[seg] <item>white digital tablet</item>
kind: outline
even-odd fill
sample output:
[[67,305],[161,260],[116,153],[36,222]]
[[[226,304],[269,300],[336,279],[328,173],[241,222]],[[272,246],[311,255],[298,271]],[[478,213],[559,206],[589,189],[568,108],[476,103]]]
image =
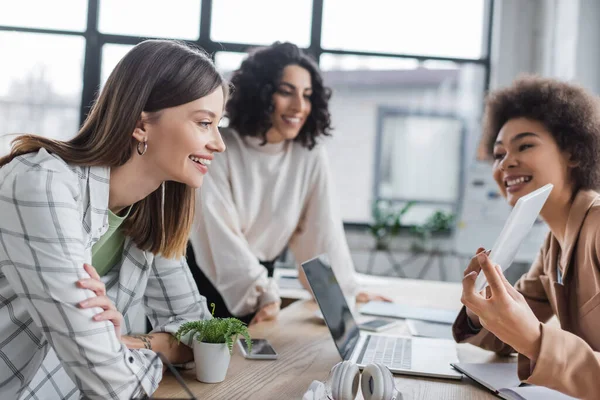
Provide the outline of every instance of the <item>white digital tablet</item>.
[[[511,212],[502,230],[493,247],[489,256],[492,262],[499,265],[504,272],[512,263],[522,242],[523,242],[530,231],[549,195],[553,187],[553,184],[548,184],[520,198]],[[483,272],[480,272],[476,280],[475,286],[478,291],[483,290],[487,285],[487,281]]]

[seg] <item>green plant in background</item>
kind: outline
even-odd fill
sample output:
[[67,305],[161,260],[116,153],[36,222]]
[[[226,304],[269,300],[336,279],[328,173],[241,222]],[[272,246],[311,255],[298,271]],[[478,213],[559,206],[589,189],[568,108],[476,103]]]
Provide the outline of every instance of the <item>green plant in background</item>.
[[412,227],[411,231],[418,239],[417,243],[413,243],[413,251],[425,251],[428,243],[434,233],[443,232],[447,232],[451,230],[456,216],[452,213],[437,210],[421,225],[417,225]]
[[373,223],[369,226],[369,230],[376,240],[376,250],[385,250],[389,249],[389,241],[391,237],[395,236],[399,233],[401,226],[401,220],[406,213],[414,204],[414,202],[409,202],[399,209],[393,206],[391,202],[382,200],[374,202],[372,209],[372,213]]
[[175,336],[179,342],[183,336],[191,333],[197,341],[208,343],[226,343],[231,354],[233,350],[233,343],[240,335],[244,337],[249,351],[251,351],[252,343],[247,327],[243,322],[236,318],[213,318],[213,319],[188,322],[181,325]]

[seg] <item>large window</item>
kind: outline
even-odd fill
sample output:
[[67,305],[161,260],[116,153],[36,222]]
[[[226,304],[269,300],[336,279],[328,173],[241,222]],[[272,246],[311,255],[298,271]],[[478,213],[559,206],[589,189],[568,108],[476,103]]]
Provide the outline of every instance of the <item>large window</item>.
[[183,39],[197,40],[199,36],[200,0],[179,0],[172,2],[161,0],[100,0],[99,27],[100,32],[109,34],[126,35],[141,37],[167,37]]
[[36,0],[22,0],[16,1],[4,0],[0,2],[0,26],[24,28],[35,28],[40,29],[81,32],[85,31],[87,26],[87,20],[88,2],[81,0],[54,0],[50,1]]
[[6,135],[12,133],[26,133],[39,134],[58,139],[67,139],[75,135],[78,130],[81,98],[84,43],[83,37],[61,35],[0,31],[0,52],[3,56],[2,69],[0,76],[0,137],[0,153],[6,153],[12,136]]
[[106,81],[114,68],[117,64],[134,45],[116,44],[105,44],[102,49],[101,77],[101,86],[103,86]]
[[[326,84],[332,88],[331,111],[334,136],[326,141],[343,217],[346,222],[369,223],[372,203],[378,199],[419,202],[408,221],[420,222],[436,209],[453,211],[459,201],[465,160],[474,154],[483,95],[488,85],[490,64],[489,51],[493,0],[373,0],[360,4],[343,0],[177,0],[176,5],[160,0],[24,0],[20,1],[0,1],[0,53],[5,61],[0,79],[0,154],[7,152],[8,133],[31,132],[62,139],[73,137],[85,117],[95,97],[118,62],[132,46],[148,38],[176,38],[198,45],[214,57],[217,68],[228,77],[240,65],[249,49],[277,41],[291,41],[308,51],[320,64]],[[432,184],[430,176],[436,176],[439,182]]]
[[227,77],[235,70],[241,65],[242,61],[246,58],[247,54],[246,53],[219,51],[214,55],[215,64],[218,70]]
[[324,0],[322,42],[322,48],[330,49],[372,52],[472,59],[478,59],[484,55],[485,0],[371,0],[367,2],[349,2],[345,0]]
[[310,39],[312,0],[215,0],[212,5],[211,39],[217,42],[250,44],[261,45],[270,44],[276,40],[292,42],[302,47],[308,47]]

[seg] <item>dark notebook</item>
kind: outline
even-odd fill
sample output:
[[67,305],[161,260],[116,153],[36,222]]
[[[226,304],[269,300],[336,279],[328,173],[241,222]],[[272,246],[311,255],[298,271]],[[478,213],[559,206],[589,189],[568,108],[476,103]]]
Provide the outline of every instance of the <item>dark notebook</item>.
[[517,374],[517,363],[486,363],[478,364],[460,363],[451,365],[457,370],[488,389],[501,398],[508,400],[566,400],[574,398],[548,388],[538,386],[521,384]]

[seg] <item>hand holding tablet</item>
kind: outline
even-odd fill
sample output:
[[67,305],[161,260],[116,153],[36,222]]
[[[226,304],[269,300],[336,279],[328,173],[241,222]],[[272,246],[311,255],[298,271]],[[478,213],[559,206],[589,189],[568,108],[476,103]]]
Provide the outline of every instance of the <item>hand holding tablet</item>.
[[[521,244],[525,239],[536,220],[553,187],[553,184],[548,184],[520,198],[511,212],[500,234],[493,247],[489,256],[492,262],[499,265],[504,272],[512,263]],[[475,286],[478,291],[483,290],[487,285],[487,281],[483,273],[479,273],[475,282]]]

